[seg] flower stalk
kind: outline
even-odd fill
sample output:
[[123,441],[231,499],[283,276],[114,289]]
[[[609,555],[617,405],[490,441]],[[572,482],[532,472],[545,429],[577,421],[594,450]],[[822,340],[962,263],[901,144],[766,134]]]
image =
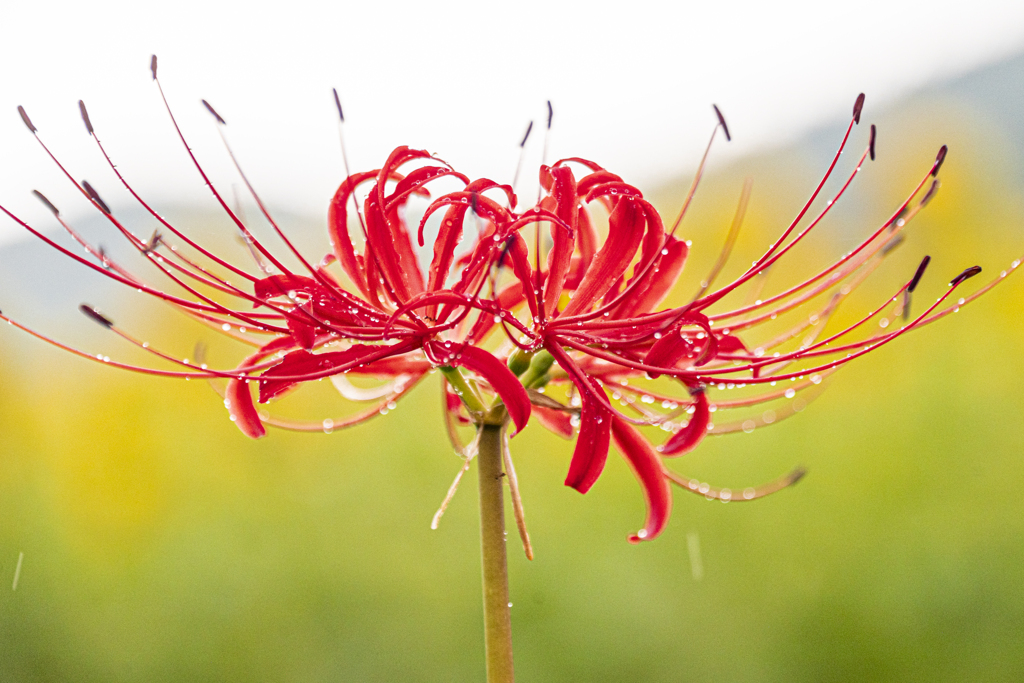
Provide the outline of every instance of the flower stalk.
[[486,669],[488,683],[510,683],[514,680],[506,544],[503,491],[505,473],[503,467],[503,425],[483,424],[478,427],[480,431],[478,456],[482,569]]

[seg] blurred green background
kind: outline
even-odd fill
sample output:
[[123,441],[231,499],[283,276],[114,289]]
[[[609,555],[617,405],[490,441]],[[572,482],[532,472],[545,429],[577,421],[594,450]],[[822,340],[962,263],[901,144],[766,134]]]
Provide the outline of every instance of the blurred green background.
[[[910,681],[1024,681],[1024,433],[1024,317],[1020,308],[1024,282],[1019,274],[968,308],[838,372],[828,391],[799,415],[762,431],[711,439],[673,468],[733,490],[770,479],[802,463],[810,474],[794,488],[756,503],[723,505],[677,490],[670,528],[656,541],[631,547],[624,538],[643,522],[643,499],[631,473],[618,457],[586,497],[562,486],[572,446],[534,425],[512,442],[537,559],[527,563],[516,543],[509,546],[517,672],[521,681]],[[3,328],[0,344],[0,681],[470,681],[483,679],[476,484],[468,479],[435,532],[428,525],[459,464],[444,436],[435,377],[429,378],[391,414],[331,435],[275,432],[258,443],[241,437],[209,386],[125,374],[73,358]],[[904,283],[924,253],[934,257],[916,304],[920,311],[957,272],[978,262],[989,278],[1024,252],[1023,131],[1014,113],[1024,90],[1022,58],[908,97],[879,115],[879,155],[816,238],[772,277],[776,289],[840,255],[886,217],[929,166],[939,145],[950,144],[942,190],[908,231],[908,240],[844,312],[847,321]],[[838,124],[783,148],[711,168],[682,232],[695,242],[683,289],[690,292],[716,257],[744,177],[755,179],[752,206],[730,273],[734,274],[782,229],[804,201],[842,134]],[[69,264],[32,244],[0,250],[3,310],[99,353],[134,357],[73,310],[84,299],[186,357],[201,333],[164,309],[121,295],[84,275],[68,281]],[[318,386],[295,410],[317,419],[336,414],[340,399]],[[690,177],[683,176],[650,195],[672,217]],[[237,360],[239,349],[213,348],[219,363]],[[845,162],[867,141],[862,124]],[[9,587],[21,552],[25,553],[16,592]],[[703,576],[692,571],[697,542]]]

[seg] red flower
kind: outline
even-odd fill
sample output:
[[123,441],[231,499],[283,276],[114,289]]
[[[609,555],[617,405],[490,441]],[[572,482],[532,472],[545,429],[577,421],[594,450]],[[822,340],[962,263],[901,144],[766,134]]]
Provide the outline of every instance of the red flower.
[[[491,317],[505,315],[497,304],[477,297],[500,246],[492,238],[495,216],[515,208],[516,198],[511,187],[484,180],[472,182],[423,150],[397,147],[380,169],[349,175],[336,192],[327,214],[331,251],[317,262],[304,257],[270,215],[243,173],[242,177],[266,219],[301,268],[294,270],[256,238],[209,180],[170,115],[194,165],[250,250],[253,263],[246,268],[206,249],[160,216],[124,179],[100,142],[83,102],[79,104],[84,124],[115,175],[127,190],[180,244],[159,232],[146,240],[121,223],[88,182],[77,183],[48,149],[23,109],[18,108],[25,124],[73,184],[160,274],[172,280],[178,291],[161,290],[122,266],[77,233],[43,194],[36,193],[71,236],[85,248],[87,256],[72,253],[1,206],[2,212],[66,256],[116,281],[153,296],[253,349],[236,368],[215,369],[182,359],[141,342],[93,308],[83,304],[82,311],[123,338],[179,368],[167,370],[122,363],[74,349],[4,317],[27,332],[85,358],[134,371],[179,378],[226,379],[224,398],[232,419],[245,435],[255,438],[265,435],[265,423],[289,429],[331,431],[388,411],[403,394],[437,365],[456,375],[461,367],[500,398],[518,431],[528,422],[531,405],[524,388],[503,362],[468,340],[466,318],[472,311]],[[330,377],[347,398],[373,401],[371,408],[345,418],[300,422],[275,418],[256,409],[250,385],[258,385],[258,402],[265,403],[306,382]],[[406,221],[407,202],[413,195],[428,196],[427,185],[446,176],[467,184],[461,199],[446,201],[447,209],[428,270],[422,271]],[[467,257],[456,261],[464,220],[471,207],[479,224],[491,226],[477,235]],[[385,381],[375,391],[358,390],[345,379],[345,374],[368,375]],[[368,191],[356,217],[349,216],[357,191]],[[365,245],[357,250],[349,231],[355,225]],[[498,194],[509,206],[508,210],[484,193]],[[225,120],[204,101],[221,128]],[[516,319],[506,323],[528,332]]]
[[[666,525],[672,500],[670,483],[723,501],[756,499],[797,481],[800,471],[738,495],[677,475],[663,461],[690,451],[709,433],[749,431],[787,416],[784,411],[765,410],[760,417],[714,424],[711,414],[795,396],[814,389],[834,369],[974,299],[1002,278],[953,305],[942,307],[959,285],[981,269],[966,269],[937,302],[895,331],[847,338],[881,314],[886,324],[909,312],[909,299],[929,259],[892,297],[851,327],[819,340],[829,314],[896,244],[905,225],[932,198],[943,159],[946,147],[894,215],[848,254],[797,286],[731,310],[716,310],[725,296],[744,287],[760,291],[768,269],[805,237],[840,199],[868,156],[874,158],[874,132],[850,177],[817,217],[798,230],[832,172],[860,114],[862,95],[838,153],[802,211],[765,254],[733,282],[712,292],[711,285],[727,259],[745,210],[746,189],[721,258],[692,301],[682,306],[660,308],[681,274],[690,245],[675,234],[697,187],[704,163],[671,229],[636,188],[592,162],[573,157],[540,169],[542,196],[537,206],[518,214],[513,188],[485,179],[472,181],[426,152],[399,146],[379,169],[348,175],[334,196],[327,216],[331,251],[315,262],[306,258],[280,229],[242,173],[257,205],[300,268],[291,268],[254,236],[211,183],[186,143],[187,154],[249,249],[252,263],[245,267],[206,249],[161,217],[130,186],[107,155],[81,102],[82,120],[119,182],[179,243],[159,232],[146,240],[121,223],[89,183],[75,181],[40,139],[40,144],[80,192],[175,289],[160,289],[116,262],[77,233],[43,195],[36,193],[88,255],[65,249],[0,205],[0,211],[70,258],[118,282],[148,294],[248,346],[252,351],[234,368],[212,369],[148,346],[87,305],[81,311],[126,340],[178,368],[160,369],[118,362],[69,347],[0,314],[1,318],[56,346],[98,362],[159,376],[227,380],[223,393],[232,420],[248,437],[263,437],[266,424],[290,429],[331,431],[386,412],[434,367],[442,368],[449,433],[456,444],[455,421],[510,420],[519,432],[534,413],[546,427],[567,438],[580,429],[565,484],[586,493],[602,472],[613,439],[636,474],[647,498],[647,523],[630,541],[655,538]],[[301,422],[279,419],[257,409],[250,386],[257,385],[259,403],[267,403],[301,384],[329,376],[346,399],[371,402],[370,408],[344,418]],[[442,195],[427,208],[414,239],[407,219],[409,198],[428,195],[427,186],[443,177],[463,183],[463,190]],[[828,302],[784,334],[754,343],[756,327],[829,294]],[[429,265],[423,270],[417,257],[429,219],[443,210]],[[741,398],[713,402],[706,394],[711,386],[748,389]],[[345,375],[369,375],[382,381],[374,390],[356,389]],[[637,429],[647,425],[671,434],[657,447]],[[600,239],[592,207],[607,211],[607,237]],[[511,461],[505,456],[519,524],[523,521]],[[636,378],[662,378],[667,391],[636,385]],[[818,332],[793,349],[785,344],[813,327]],[[477,233],[465,240],[463,227],[472,217]],[[532,251],[521,231],[534,226]],[[25,125],[39,139],[35,126],[19,107]],[[225,120],[203,101],[222,128]],[[720,114],[717,129],[729,133]],[[479,389],[494,397],[482,402]],[[783,410],[800,410],[795,400]]]
[[[659,308],[681,274],[690,245],[675,235],[703,172],[703,161],[677,220],[669,230],[641,192],[591,161],[572,157],[541,168],[540,179],[545,193],[539,207],[561,218],[542,241],[539,224],[531,255],[521,234],[508,237],[508,257],[516,278],[495,296],[508,309],[528,309],[532,329],[526,334],[510,338],[518,348],[508,362],[531,392],[535,415],[551,430],[567,438],[580,428],[565,483],[585,494],[601,474],[613,439],[638,477],[647,499],[647,521],[631,542],[654,538],[665,528],[671,505],[670,483],[719,500],[751,500],[783,488],[803,476],[800,469],[768,485],[735,493],[680,476],[665,466],[664,458],[691,452],[707,434],[752,430],[800,410],[807,400],[796,394],[813,391],[833,370],[971,301],[999,281],[1000,277],[971,296],[942,308],[962,282],[981,271],[975,266],[956,276],[943,296],[915,318],[909,320],[909,300],[929,261],[926,256],[914,277],[856,324],[821,339],[829,315],[899,242],[905,225],[927,204],[939,186],[936,178],[946,153],[945,146],[901,207],[852,251],[799,284],[775,295],[759,298],[767,271],[819,224],[846,191],[868,157],[874,158],[874,125],[862,155],[846,181],[815,218],[799,228],[837,164],[862,110],[861,94],[838,152],[805,206],[773,245],[736,280],[716,290],[710,289],[735,241],[750,188],[746,187],[721,257],[693,300],[682,306]],[[712,414],[782,399],[794,399],[779,410],[765,410],[760,417],[713,423]],[[767,339],[755,335],[759,326],[791,311],[805,316],[786,332]],[[719,311],[715,305],[742,287],[755,290],[747,305]],[[673,393],[637,386],[634,379],[663,377],[683,391]],[[853,337],[867,322],[882,316],[881,327],[905,319],[896,330]],[[636,428],[647,425],[669,431],[669,438],[656,448]],[[711,387],[745,390],[741,398],[712,402],[707,393]],[[607,236],[601,244],[592,212],[594,205],[607,211]],[[808,315],[805,308],[826,295],[828,303]],[[813,330],[798,346],[772,351]],[[726,123],[715,107],[719,126],[728,138]],[[572,167],[584,169],[578,181]]]

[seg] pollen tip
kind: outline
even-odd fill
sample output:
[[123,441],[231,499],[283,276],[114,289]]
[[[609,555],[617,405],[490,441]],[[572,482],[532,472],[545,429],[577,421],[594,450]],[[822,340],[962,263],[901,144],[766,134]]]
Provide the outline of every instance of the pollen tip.
[[82,303],[79,307],[80,312],[81,312],[94,321],[109,329],[113,327],[114,323],[109,319],[103,315],[96,309],[90,305]]
[[725,135],[727,141],[731,141],[731,136],[726,122],[718,106],[714,104],[712,105],[718,119],[719,124],[722,128]]
[[528,126],[519,146],[521,148],[525,147],[525,145],[532,131],[533,126],[535,122],[531,120],[528,125]]
[[790,473],[789,478],[789,484],[791,485],[796,483],[802,479],[808,472],[806,468],[802,466],[798,466]]
[[948,150],[947,145],[943,145],[938,152],[930,176],[935,177],[938,173],[946,157]]
[[222,125],[226,125],[226,121],[219,114],[205,99],[201,99],[202,103],[209,113],[213,115],[218,122]]
[[157,57],[154,53],[151,58],[150,68],[153,80],[157,80],[157,68],[158,62]]
[[929,188],[921,200],[920,207],[922,208],[928,204],[933,198],[940,186],[940,182],[937,178],[934,179]]
[[109,207],[87,180],[83,180],[81,184],[89,196],[99,207],[102,211],[108,215],[112,213]]
[[979,274],[983,269],[979,266],[973,266],[965,270],[950,282],[950,286],[955,286]]
[[198,365],[206,362],[207,347],[206,342],[200,341],[195,344],[193,356]]
[[876,127],[873,123],[870,128],[869,147],[869,152],[870,158],[873,162],[876,157],[875,149],[876,137]]
[[50,200],[37,190],[32,190],[32,192],[55,216],[59,216],[59,210],[54,206]]
[[85,105],[83,100],[79,100],[78,103],[82,119],[86,127],[87,131],[90,135],[94,135],[94,130]]
[[853,108],[853,118],[855,123],[859,124],[864,104],[866,94],[862,93],[858,95]]
[[18,105],[17,109],[25,125],[27,126],[31,133],[35,134],[37,130],[27,114],[27,113],[23,107],[24,106]]
[[912,293],[916,288],[921,280],[926,269],[930,262],[930,255],[926,255],[919,265],[907,289],[907,293]]
[[552,125],[553,117],[553,109],[551,101],[547,99],[547,108],[548,112],[547,121],[547,129],[550,130]]
[[905,234],[899,233],[883,246],[882,251],[882,255],[887,255],[901,245],[905,240]]
[[332,88],[333,95],[336,106],[339,116],[341,122],[344,123],[345,120],[342,107],[338,93],[336,88]]

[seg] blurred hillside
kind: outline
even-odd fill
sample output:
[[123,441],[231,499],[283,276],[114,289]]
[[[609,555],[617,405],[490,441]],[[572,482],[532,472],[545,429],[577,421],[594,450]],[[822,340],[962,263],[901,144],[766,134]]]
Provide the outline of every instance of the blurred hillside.
[[[624,540],[643,520],[643,497],[622,459],[610,457],[608,471],[585,497],[562,486],[571,446],[533,425],[512,443],[537,558],[531,563],[510,543],[516,665],[522,681],[1003,681],[1024,679],[1024,586],[1019,578],[1024,559],[1024,392],[1024,280],[1019,273],[975,304],[850,366],[800,415],[754,433],[716,438],[671,466],[679,472],[734,489],[771,479],[801,463],[810,473],[797,487],[756,503],[721,505],[678,491],[670,527],[659,540],[633,547]],[[275,432],[257,443],[240,436],[209,386],[130,375],[72,358],[3,327],[0,343],[0,681],[466,681],[483,679],[475,486],[461,489],[436,532],[428,524],[458,467],[440,422],[435,378],[430,377],[392,412],[357,428],[326,435]],[[923,308],[966,266],[981,264],[985,281],[1024,253],[1024,55],[876,110],[870,101],[836,174],[844,179],[867,141],[867,123],[879,125],[878,154],[810,240],[772,271],[768,287],[775,291],[830,262],[883,222],[930,167],[940,144],[951,147],[937,197],[911,225],[905,242],[842,311],[836,323],[854,318],[904,283],[925,253],[934,259],[915,301]],[[0,249],[0,309],[99,354],[136,357],[74,309],[85,300],[184,357],[209,333],[133,293],[122,293],[34,241]],[[750,210],[724,283],[788,225],[826,168],[846,125],[839,117],[835,126],[809,133],[805,142],[724,166],[712,161],[682,232],[695,243],[680,298],[692,292],[717,256],[745,177],[755,179]],[[170,217],[223,249],[240,249],[226,220],[178,209]],[[332,414],[332,392],[322,384],[294,407],[311,418]],[[650,195],[671,219],[691,178],[684,175]],[[305,249],[324,244],[317,220],[287,219]],[[118,254],[112,231],[96,221],[81,221],[80,229]],[[223,344],[210,349],[219,364],[235,361],[239,350]],[[138,214],[124,213],[144,236],[154,228]],[[24,551],[17,591],[6,588]],[[704,575],[695,579],[695,544]]]

